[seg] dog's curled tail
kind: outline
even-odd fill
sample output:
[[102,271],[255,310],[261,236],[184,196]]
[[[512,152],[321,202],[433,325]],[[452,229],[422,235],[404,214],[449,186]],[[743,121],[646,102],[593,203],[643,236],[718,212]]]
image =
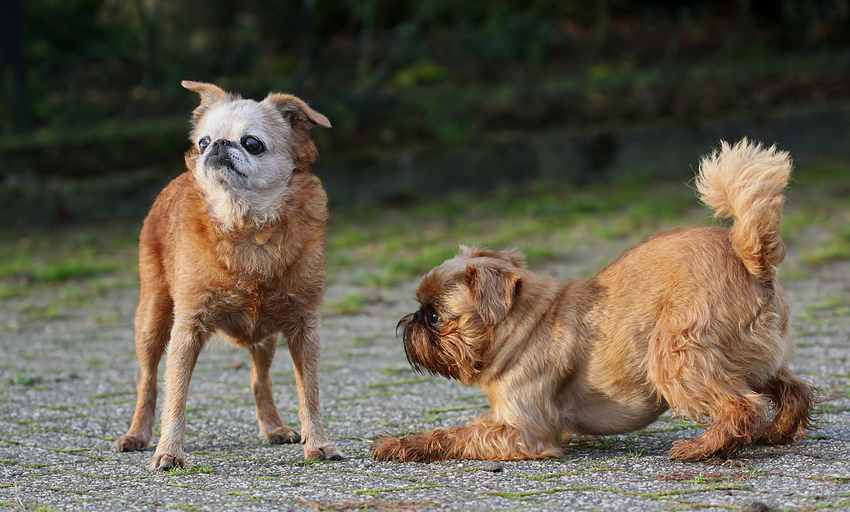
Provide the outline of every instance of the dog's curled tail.
[[760,279],[769,280],[775,276],[777,265],[785,258],[785,246],[778,229],[785,197],[782,192],[789,180],[792,168],[792,162],[787,152],[777,150],[775,145],[768,148],[745,138],[733,145],[721,140],[721,149],[703,157],[696,181],[696,186],[702,201],[714,210],[715,218],[732,218],[731,237],[733,248],[751,274]]

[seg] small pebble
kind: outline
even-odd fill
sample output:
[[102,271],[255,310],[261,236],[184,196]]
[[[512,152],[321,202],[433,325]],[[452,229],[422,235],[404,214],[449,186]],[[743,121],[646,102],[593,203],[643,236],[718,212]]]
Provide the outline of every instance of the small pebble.
[[502,463],[491,461],[482,461],[474,466],[474,467],[481,470],[495,473],[503,471],[504,467]]

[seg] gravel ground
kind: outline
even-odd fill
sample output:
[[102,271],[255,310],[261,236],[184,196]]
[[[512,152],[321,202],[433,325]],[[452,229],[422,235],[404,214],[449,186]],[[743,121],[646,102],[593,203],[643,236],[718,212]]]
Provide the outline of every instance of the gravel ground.
[[[573,439],[563,459],[529,462],[374,463],[368,458],[370,439],[383,433],[398,434],[463,424],[488,405],[479,389],[415,373],[408,366],[394,331],[397,320],[413,308],[414,281],[368,290],[368,300],[352,314],[326,314],[323,320],[322,403],[327,431],[349,458],[339,462],[304,462],[301,445],[269,446],[259,436],[249,384],[250,359],[247,353],[220,343],[202,353],[193,378],[188,402],[187,469],[162,474],[146,469],[153,451],[119,454],[111,451],[111,442],[127,430],[133,411],[138,368],[134,353],[132,320],[139,289],[125,278],[99,277],[97,287],[75,282],[37,288],[0,302],[0,509],[65,510],[565,510],[653,511],[674,510],[850,510],[850,278],[850,261],[828,264],[784,281],[791,300],[798,348],[792,369],[819,387],[825,396],[816,431],[792,446],[750,448],[734,460],[679,464],[666,458],[672,441],[700,436],[700,427],[666,417],[632,435]],[[286,423],[297,424],[297,399],[291,361],[286,350],[280,350],[273,368],[276,398]],[[535,269],[566,279],[590,268],[624,247],[613,243],[591,246],[567,259]],[[340,278],[328,290],[328,300],[339,300],[357,287]]]

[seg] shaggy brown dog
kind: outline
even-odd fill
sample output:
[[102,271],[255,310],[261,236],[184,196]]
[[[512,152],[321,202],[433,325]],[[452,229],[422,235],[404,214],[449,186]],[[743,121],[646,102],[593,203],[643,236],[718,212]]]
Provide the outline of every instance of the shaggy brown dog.
[[433,270],[422,279],[416,295],[422,308],[401,320],[406,355],[414,368],[483,387],[493,406],[471,424],[402,438],[380,437],[372,447],[375,460],[428,461],[447,459],[537,459],[561,456],[564,434],[610,435],[642,429],[670,407],[678,414],[705,421],[710,425],[700,439],[678,441],[669,456],[680,461],[694,461],[716,456],[725,457],[751,443],[789,443],[810,427],[814,388],[788,372],[792,343],[788,335],[789,304],[776,276],[786,250],[777,230],[791,167],[788,154],[743,140],[733,147],[723,142],[721,150],[703,159],[696,185],[704,202],[715,210],[715,216],[735,219],[731,231],[720,227],[688,227],[663,232],[629,249],[588,281],[575,280],[566,285],[526,270],[522,254],[462,248],[459,255]]
[[[327,217],[326,194],[309,167],[318,154],[307,133],[315,125],[331,127],[327,119],[294,96],[273,93],[260,102],[242,99],[210,84],[183,81],[183,86],[200,94],[201,104],[194,112],[191,138],[195,146],[185,155],[188,171],[171,182],[160,194],[145,221],[140,237],[141,294],[136,316],[136,347],[141,370],[135,414],[129,431],[114,442],[116,451],[142,450],[148,446],[154,430],[158,363],[168,347],[161,435],[150,467],[158,471],[185,465],[185,409],[190,378],[200,352],[212,333],[218,331],[238,346],[249,349],[252,359],[251,383],[260,429],[270,443],[292,443],[304,439],[305,458],[343,458],[339,450],[329,442],[320,419],[318,376],[321,340],[319,334],[320,309],[325,285],[323,227]],[[280,331],[286,336],[295,370],[303,435],[285,426],[274,402],[269,371]]]

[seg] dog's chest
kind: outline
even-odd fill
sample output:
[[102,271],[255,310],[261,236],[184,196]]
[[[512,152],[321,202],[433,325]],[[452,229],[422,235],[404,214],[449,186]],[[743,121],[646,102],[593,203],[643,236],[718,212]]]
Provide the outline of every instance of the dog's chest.
[[285,270],[287,259],[291,259],[293,255],[287,253],[279,248],[271,245],[257,244],[252,241],[244,241],[230,247],[223,253],[222,258],[224,265],[232,275],[254,276],[272,276]]
[[297,296],[276,285],[272,285],[262,280],[250,283],[244,283],[226,290],[222,290],[216,293],[211,305],[214,314],[210,315],[215,325],[211,326],[234,338],[238,344],[251,344],[261,341],[270,335],[282,330],[286,324],[299,316],[298,310],[302,307]]

